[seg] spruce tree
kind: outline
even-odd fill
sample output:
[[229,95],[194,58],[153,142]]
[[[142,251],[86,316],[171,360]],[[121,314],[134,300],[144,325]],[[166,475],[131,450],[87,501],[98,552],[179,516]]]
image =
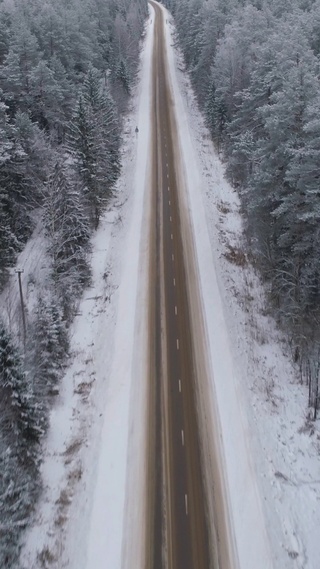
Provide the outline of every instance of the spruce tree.
[[205,109],[207,124],[213,138],[217,145],[218,151],[219,151],[226,125],[227,119],[227,111],[222,97],[218,95],[213,81],[212,82],[208,94],[206,101]]
[[13,430],[13,436],[17,439],[21,438],[27,441],[35,442],[38,440],[41,433],[40,425],[37,424],[33,396],[32,387],[28,383],[27,377],[23,370],[20,356],[3,324],[0,321],[0,388],[5,399],[7,412],[5,418],[2,415],[1,424],[5,431]]
[[8,274],[8,268],[14,265],[16,257],[16,252],[18,248],[18,244],[16,238],[11,229],[9,219],[7,212],[7,195],[0,187],[0,289],[5,284]]
[[55,302],[51,301],[46,301],[41,297],[39,297],[36,312],[36,317],[31,332],[33,345],[32,354],[32,362],[34,378],[37,387],[37,391],[46,405],[48,405],[48,397],[56,392],[59,378],[60,379],[65,361],[66,354],[68,350],[68,342],[65,325],[62,320],[62,316]]
[[19,553],[19,531],[27,526],[30,513],[34,505],[40,486],[38,478],[39,468],[39,440],[44,430],[42,401],[38,402],[28,376],[24,371],[21,357],[4,325],[0,321],[0,500],[1,508],[0,531],[0,561],[1,567],[14,567]]
[[91,216],[94,226],[97,227],[102,212],[109,200],[116,180],[120,171],[120,146],[119,125],[114,103],[111,97],[101,85],[100,75],[94,68],[90,68],[86,77],[82,93],[79,98],[75,113],[71,122],[68,140],[68,147],[74,161],[76,168],[85,187],[87,197],[91,212]]
[[90,278],[90,271],[87,258],[89,247],[90,229],[84,201],[84,193],[82,188],[75,180],[70,180],[66,169],[62,162],[57,162],[52,173],[49,177],[46,189],[44,222],[50,241],[49,251],[52,257],[53,278],[57,286],[64,308],[65,315],[68,319],[73,312],[77,298],[84,287],[88,285]]
[[123,58],[119,61],[116,72],[116,77],[117,79],[120,83],[127,95],[130,95],[130,78],[128,69],[125,61]]

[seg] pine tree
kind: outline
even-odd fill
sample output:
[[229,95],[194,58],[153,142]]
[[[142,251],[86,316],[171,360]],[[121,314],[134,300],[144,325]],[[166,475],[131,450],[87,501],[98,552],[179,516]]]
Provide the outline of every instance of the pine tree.
[[19,245],[16,238],[11,229],[8,215],[6,212],[7,196],[0,187],[0,288],[4,285],[8,276],[8,268],[14,265],[16,255]]
[[97,195],[95,179],[95,171],[97,160],[96,135],[94,128],[93,112],[90,106],[84,100],[83,96],[80,96],[71,122],[70,122],[67,142],[68,150],[71,155],[78,173],[86,189],[88,196],[88,200],[91,206],[92,214],[98,216],[99,205],[99,196]]
[[15,131],[15,144],[21,148],[23,155],[23,163],[20,160],[19,171],[23,178],[25,193],[24,200],[29,208],[38,207],[41,203],[41,198],[43,194],[43,187],[47,178],[48,170],[51,164],[52,158],[52,152],[48,136],[33,122],[28,114],[18,111],[12,124]]
[[122,87],[127,95],[130,95],[130,80],[129,73],[126,62],[123,58],[121,58],[118,64],[116,72],[116,78],[120,83]]
[[51,138],[56,131],[56,138],[53,139],[59,144],[65,142],[65,135],[68,127],[68,123],[71,118],[75,101],[74,87],[69,77],[65,68],[61,62],[62,61],[55,56],[49,60],[48,65],[53,74],[54,81],[59,86],[59,104],[56,104],[52,113],[51,124]]
[[98,119],[101,125],[101,135],[105,145],[107,157],[107,172],[103,172],[101,168],[101,175],[104,179],[105,191],[111,196],[112,191],[120,173],[121,168],[120,157],[120,127],[115,104],[110,94],[104,90],[102,94],[100,110],[98,114]]
[[4,90],[4,96],[11,115],[14,116],[17,111],[17,109],[23,105],[22,98],[22,88],[23,84],[19,56],[15,51],[11,48],[5,58],[4,63],[0,71],[1,82]]
[[30,516],[39,494],[41,484],[39,480],[39,465],[34,461],[27,461],[17,442],[15,446],[2,436],[0,438],[0,501],[1,507],[0,530],[0,566],[5,569],[13,568],[19,566],[19,557],[21,545],[20,538],[21,531],[28,526]]
[[2,286],[6,280],[8,267],[12,266],[15,260],[16,253],[19,249],[19,239],[15,232],[15,225],[16,217],[14,213],[15,206],[12,200],[11,185],[13,178],[10,173],[16,152],[14,139],[15,131],[14,127],[8,123],[6,111],[9,109],[5,104],[0,102],[0,286]]
[[73,312],[79,294],[90,282],[90,271],[87,259],[89,245],[90,231],[89,222],[85,211],[83,193],[79,184],[69,180],[64,164],[57,162],[48,180],[46,191],[44,220],[47,233],[50,239],[50,252],[52,259],[53,277],[58,287],[64,308],[65,317],[69,318]]
[[0,325],[0,389],[3,395],[5,401],[6,413],[1,419],[1,427],[6,431],[13,430],[13,436],[17,439],[21,438],[33,442],[37,442],[41,433],[39,426],[36,421],[35,409],[33,403],[33,395],[31,387],[28,383],[27,378],[22,368],[22,363],[17,350],[14,346],[12,340],[1,322]]
[[92,221],[97,228],[101,214],[111,195],[116,180],[120,171],[120,147],[119,126],[114,103],[110,95],[102,88],[99,73],[94,68],[90,68],[84,83],[83,92],[79,99],[73,119],[71,123],[68,141],[68,147],[86,190],[88,201],[90,205]]
[[38,442],[44,430],[42,411],[42,403],[37,404],[32,386],[27,375],[23,370],[21,358],[2,322],[0,324],[0,500],[1,508],[0,531],[0,561],[1,567],[8,567],[15,566],[19,552],[19,531],[27,526],[30,513],[34,505],[39,490],[40,484],[38,480],[39,466],[38,454],[39,450]]
[[8,27],[5,21],[0,18],[0,65],[2,65],[5,57],[8,51],[9,45],[9,32]]
[[2,161],[2,166],[0,169],[0,185],[4,189],[7,196],[7,213],[11,229],[20,245],[31,235],[32,225],[29,214],[31,203],[27,181],[24,175],[24,170],[27,160],[27,156],[21,145],[16,127],[13,120],[10,124],[5,116],[3,130],[6,148],[5,152],[0,158],[0,163]]
[[31,114],[33,121],[37,122],[40,127],[46,130],[51,130],[55,126],[56,116],[60,116],[60,106],[63,101],[63,93],[60,88],[59,84],[55,81],[54,73],[47,65],[44,61],[40,61],[36,67],[34,67],[30,73],[30,87],[31,109]]
[[[305,112],[309,101],[317,95],[319,81],[314,77],[318,64],[316,59],[307,47],[306,39],[300,30],[293,29],[285,24],[286,35],[278,33],[268,39],[268,50],[264,50],[261,55],[271,57],[267,77],[270,93],[268,100],[257,109],[256,113],[263,126],[258,132],[255,147],[254,159],[257,165],[250,181],[252,194],[250,202],[253,214],[263,220],[269,228],[270,238],[275,244],[275,254],[284,270],[287,260],[291,263],[293,259],[292,255],[295,242],[301,239],[302,226],[298,227],[294,222],[294,210],[301,211],[301,196],[289,182],[288,172],[291,168],[291,163],[299,148],[304,145],[304,134]],[[262,63],[259,72],[267,67]],[[280,38],[286,37],[286,42],[282,41],[280,46]],[[299,256],[295,259],[300,265]],[[292,207],[296,200],[296,206]]]
[[227,110],[222,97],[218,95],[215,86],[212,81],[206,101],[205,109],[207,124],[213,138],[217,145],[218,152],[219,152],[224,132],[226,127],[227,119]]
[[40,393],[42,399],[48,406],[48,397],[56,393],[58,382],[61,376],[68,348],[68,342],[65,325],[62,320],[60,312],[54,301],[45,301],[41,296],[38,300],[36,312],[36,318],[31,331],[33,345],[32,354],[32,363],[34,379],[37,387],[37,392]]
[[8,102],[14,113],[19,108],[24,111],[27,111],[31,104],[30,93],[30,76],[34,67],[39,63],[40,57],[39,47],[36,38],[31,32],[25,20],[19,18],[14,28],[10,41],[10,45],[9,52],[5,59],[1,72],[3,88]]

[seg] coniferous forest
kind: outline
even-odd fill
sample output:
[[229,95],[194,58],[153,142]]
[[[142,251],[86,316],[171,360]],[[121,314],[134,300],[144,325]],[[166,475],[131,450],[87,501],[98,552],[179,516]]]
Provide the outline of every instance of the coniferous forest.
[[10,269],[35,228],[35,219],[42,218],[48,243],[51,284],[38,301],[33,317],[28,324],[27,343],[24,356],[4,321],[0,321],[0,568],[18,567],[20,533],[27,524],[40,488],[39,466],[41,438],[46,431],[49,412],[68,353],[68,326],[74,316],[81,293],[90,282],[89,239],[112,195],[120,170],[120,137],[123,115],[136,77],[141,39],[147,14],[147,0],[29,0],[1,0],[0,5],[0,290],[5,286]]
[[[50,264],[50,284],[37,301],[33,317],[29,323],[26,349],[22,350],[0,314],[0,568],[18,568],[20,536],[28,522],[40,490],[40,444],[48,424],[49,411],[56,394],[68,353],[68,327],[74,317],[81,293],[90,282],[90,240],[113,193],[120,170],[120,140],[123,116],[135,81],[141,38],[147,13],[147,0],[0,0],[0,291],[5,286],[10,272],[40,218],[46,234]],[[320,0],[162,0],[173,15],[177,30],[177,44],[181,47],[196,95],[217,151],[224,162],[228,179],[240,196],[245,223],[246,243],[251,261],[265,283],[273,313],[288,339],[294,361],[300,370],[301,380],[309,385],[309,404],[316,418],[319,398],[320,350],[320,68]]]
[[300,369],[301,379],[309,386],[309,404],[316,416],[319,399],[318,393],[320,366],[320,177],[320,93],[319,70],[320,40],[320,0],[164,0],[174,17],[177,30],[177,42],[183,51],[186,67],[217,150],[225,163],[228,179],[239,194],[246,226],[247,244],[252,261],[266,284],[270,301],[279,324],[288,337],[293,359]]

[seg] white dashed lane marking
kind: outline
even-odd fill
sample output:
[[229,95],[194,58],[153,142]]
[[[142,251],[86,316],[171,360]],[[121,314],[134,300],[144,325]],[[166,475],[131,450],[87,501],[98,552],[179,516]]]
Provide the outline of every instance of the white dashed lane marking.
[[188,497],[186,493],[185,495],[185,503],[186,515],[188,515]]
[[177,350],[179,350],[179,339],[177,339],[176,343],[177,341]]
[[179,391],[181,394],[181,381],[179,378]]
[[183,428],[181,431],[182,445],[183,447],[184,445],[184,433]]

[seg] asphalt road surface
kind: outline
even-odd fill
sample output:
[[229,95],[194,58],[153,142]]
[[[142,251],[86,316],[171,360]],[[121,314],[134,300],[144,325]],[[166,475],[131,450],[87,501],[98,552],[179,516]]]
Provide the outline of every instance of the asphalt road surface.
[[149,354],[149,383],[148,506],[146,568],[151,569],[208,569],[214,567],[213,537],[211,533],[206,506],[206,497],[196,399],[196,372],[186,273],[186,267],[181,232],[181,210],[179,206],[178,177],[176,173],[177,156],[174,110],[168,78],[164,33],[165,22],[163,12],[156,3],[150,2],[155,10],[155,28],[153,61],[152,158],[152,215],[150,231],[151,254],[150,259]]
[[166,58],[163,33],[164,19],[162,11],[156,4],[152,4],[155,9],[155,38],[153,60],[153,162],[152,166],[153,216],[150,232],[152,251],[150,262],[150,410],[149,455],[150,463],[148,541],[147,567],[154,569],[207,569],[211,566],[208,528],[194,385],[195,371],[184,258],[181,234],[176,172],[171,97],[166,71]]

